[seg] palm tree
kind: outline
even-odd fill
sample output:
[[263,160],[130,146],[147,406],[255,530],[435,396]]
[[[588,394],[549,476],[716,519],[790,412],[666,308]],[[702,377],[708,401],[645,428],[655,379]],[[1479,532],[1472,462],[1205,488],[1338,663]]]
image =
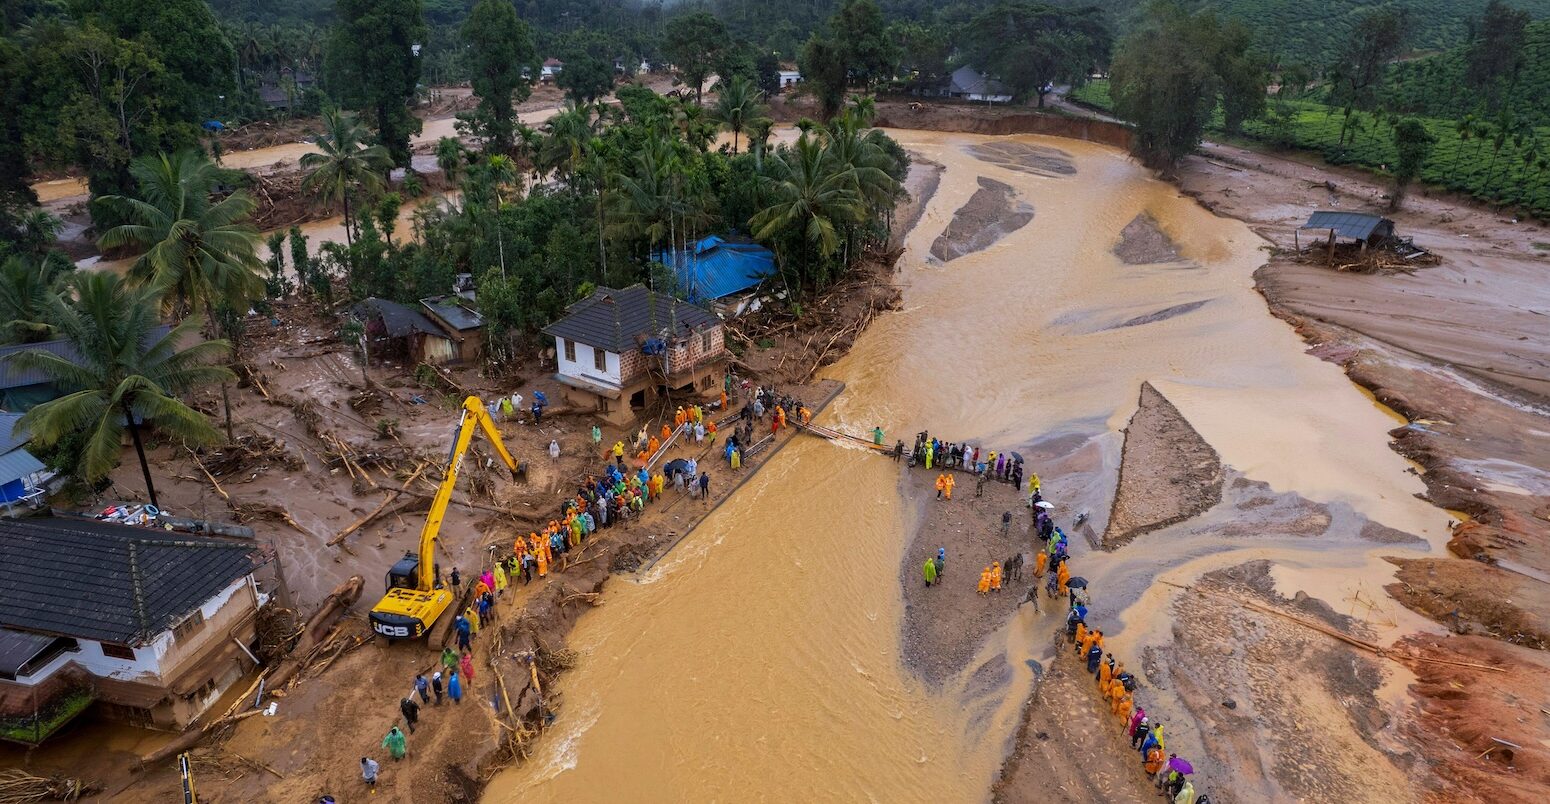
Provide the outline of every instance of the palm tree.
[[778,251],[785,247],[787,237],[795,237],[801,244],[801,267],[799,285],[811,278],[821,285],[828,279],[822,268],[814,275],[811,257],[830,258],[839,250],[841,227],[858,224],[865,218],[865,202],[851,173],[816,139],[804,133],[793,147],[780,149],[769,162],[768,190],[773,200],[749,219],[756,239],[775,242]]
[[756,172],[762,172],[764,155],[774,123],[771,118],[756,118],[748,123],[751,147],[755,157],[755,164]]
[[672,176],[680,171],[670,142],[656,137],[647,140],[632,160],[630,172],[618,175],[614,190],[609,194],[609,202],[613,209],[611,228],[621,237],[644,239],[653,252],[665,240],[671,239],[673,192],[671,185]]
[[347,243],[353,245],[354,222],[352,200],[358,192],[372,197],[386,186],[385,176],[392,166],[392,160],[386,148],[380,145],[365,145],[367,131],[354,113],[328,108],[323,113],[324,133],[313,140],[321,151],[302,155],[299,164],[309,172],[302,186],[325,204],[342,203]]
[[200,151],[187,149],[168,156],[164,154],[140,157],[131,164],[130,172],[136,181],[139,197],[105,196],[100,200],[128,222],[110,229],[99,238],[98,244],[103,250],[128,247],[144,249],[130,269],[131,276],[151,284],[159,294],[174,294],[179,316],[201,308],[207,312],[222,299],[237,306],[263,294],[262,266],[256,254],[260,235],[248,219],[256,203],[240,189],[216,201],[213,195],[223,173]]
[[77,433],[85,435],[75,471],[88,482],[102,479],[118,464],[123,431],[127,428],[137,453],[151,503],[158,502],[145,454],[141,431],[147,424],[186,444],[208,445],[218,443],[221,435],[202,414],[179,401],[177,395],[203,385],[235,379],[229,368],[213,364],[230,350],[225,340],[198,341],[199,318],[191,317],[158,338],[158,297],[155,288],[133,285],[108,272],[82,273],[72,276],[73,303],[60,296],[50,299],[51,313],[62,335],[74,345],[80,357],[76,362],[45,351],[26,351],[11,358],[20,368],[44,371],[70,393],[29,410],[17,423],[18,431],[26,430],[40,446],[49,447]]
[[60,294],[60,281],[74,266],[58,252],[51,252],[40,258],[14,254],[0,264],[0,343],[34,343],[52,338],[55,328],[49,318],[49,301]]
[[718,122],[723,129],[731,131],[734,135],[733,154],[738,153],[740,133],[755,121],[766,118],[769,110],[761,101],[762,92],[745,77],[737,76],[720,86],[717,101],[711,112],[712,118]]
[[566,107],[547,122],[547,135],[539,145],[535,161],[539,169],[545,173],[554,172],[567,183],[581,164],[586,146],[596,133],[590,105],[568,102]]
[[463,163],[464,150],[460,142],[454,137],[444,137],[437,141],[435,156],[438,167],[443,170],[446,179],[449,184],[455,184],[458,171]]

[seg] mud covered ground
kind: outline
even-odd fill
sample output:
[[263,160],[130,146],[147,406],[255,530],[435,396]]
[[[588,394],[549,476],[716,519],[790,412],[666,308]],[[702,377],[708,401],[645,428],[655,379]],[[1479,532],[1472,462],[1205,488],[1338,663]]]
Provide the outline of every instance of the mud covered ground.
[[[1550,439],[1546,439],[1550,386],[1550,284],[1544,281],[1544,256],[1535,243],[1550,242],[1550,228],[1451,199],[1414,193],[1398,214],[1385,211],[1384,188],[1369,176],[1214,144],[1183,163],[1178,180],[1185,191],[1218,212],[1245,220],[1282,249],[1292,247],[1292,229],[1314,209],[1370,211],[1394,217],[1399,233],[1441,256],[1441,264],[1406,274],[1354,275],[1274,256],[1255,276],[1273,312],[1294,324],[1318,356],[1344,366],[1351,378],[1401,415],[1404,425],[1393,431],[1396,450],[1418,462],[1432,502],[1466,516],[1448,547],[1456,555],[1404,561],[1390,590],[1397,600],[1453,630],[1535,647],[1546,644],[1544,611],[1550,592]],[[1483,766],[1469,741],[1432,740],[1430,755],[1443,778],[1470,780],[1463,793],[1481,797],[1499,777],[1514,797],[1541,799],[1550,792],[1541,775],[1518,773],[1500,761]],[[1448,733],[1453,719],[1488,723],[1500,713],[1479,696],[1459,695],[1432,683],[1412,687],[1420,703],[1416,728],[1429,734]],[[1544,763],[1550,722],[1542,713],[1527,719],[1531,738],[1517,754],[1517,764]],[[1497,651],[1481,638],[1441,641],[1437,648],[1468,660],[1475,652],[1485,658]]]
[[[515,389],[531,400],[534,389],[562,398],[546,374],[497,382],[466,369],[447,374],[459,389],[417,383],[389,359],[372,366],[370,393],[362,381],[358,354],[335,343],[327,320],[299,305],[283,311],[278,331],[261,322],[246,356],[254,378],[231,390],[236,434],[265,443],[263,454],[225,462],[213,451],[199,461],[182,449],[158,444],[150,451],[163,507],[179,515],[248,523],[279,558],[293,607],[305,614],[338,582],[354,574],[366,577],[366,593],[340,624],[341,655],[303,672],[291,690],[270,691],[280,714],[243,720],[226,742],[205,744],[194,753],[202,796],[213,801],[306,801],[331,791],[346,801],[359,787],[358,758],[383,754],[377,743],[398,718],[397,706],[417,671],[431,671],[435,655],[422,645],[388,645],[372,637],[363,616],[380,594],[382,572],[417,541],[426,506],[397,503],[336,547],[325,544],[346,526],[372,511],[424,461],[427,471],[406,487],[428,495],[434,488],[465,390],[489,399]],[[505,632],[502,651],[492,651],[492,630],[476,637],[476,672],[461,706],[426,707],[403,763],[383,762],[383,801],[455,801],[475,798],[485,773],[498,763],[492,667],[500,669],[518,714],[540,711],[525,662],[513,657],[538,653],[542,679],[564,671],[564,636],[612,571],[630,572],[664,551],[794,436],[789,429],[732,473],[709,444],[676,446],[670,457],[698,457],[711,475],[711,499],[702,500],[670,491],[639,520],[604,531],[546,580],[508,590],[496,611]],[[511,484],[502,471],[484,471],[484,460],[468,460],[438,545],[443,565],[472,573],[491,547],[507,550],[516,533],[526,533],[556,514],[558,502],[602,458],[587,433],[592,421],[556,404],[536,427],[528,414],[498,423],[509,450],[531,466],[526,484]],[[102,732],[83,726],[29,756],[30,768],[67,771],[103,782],[112,801],[163,801],[175,795],[178,778],[169,766],[130,776],[135,758],[166,739],[114,739],[112,750],[89,750]],[[131,459],[121,467],[102,496],[80,501],[79,508],[94,510],[113,500],[145,498],[138,468]],[[820,381],[806,387],[780,386],[817,409],[839,392],[838,382]],[[271,766],[284,778],[235,764],[234,755]],[[198,401],[220,422],[217,393]],[[631,434],[605,427],[604,445]],[[845,327],[839,312],[813,326]],[[561,444],[561,458],[553,461],[546,452],[550,439]],[[335,455],[342,450],[359,462],[347,468]],[[279,581],[273,567],[264,572],[269,590]],[[657,429],[667,408],[654,412],[648,426]],[[542,707],[553,710],[563,703],[549,697]],[[200,463],[211,469],[215,483],[204,476]]]
[[1113,252],[1125,263],[1131,265],[1155,264],[1177,262],[1181,257],[1173,240],[1161,229],[1159,224],[1151,215],[1143,213],[1131,221],[1121,232],[1120,240],[1114,245]]
[[1171,720],[1168,726],[1175,738],[1198,740],[1205,750],[1204,758],[1191,760],[1202,777],[1233,781],[1211,786],[1212,801],[1241,802],[1272,800],[1418,800],[1421,794],[1408,770],[1419,759],[1398,737],[1376,693],[1394,667],[1298,623],[1246,605],[1245,600],[1360,638],[1367,636],[1360,621],[1334,612],[1328,605],[1300,593],[1288,599],[1277,592],[1269,562],[1255,561],[1205,574],[1173,602],[1173,643],[1146,651],[1144,664],[1147,688],[1137,694],[1138,701],[1165,700],[1181,703],[1194,714],[1194,722]]
[[1033,219],[1035,209],[1028,203],[1017,201],[1011,185],[985,177],[978,177],[979,189],[955,213],[947,228],[933,243],[930,250],[932,256],[945,262],[989,248],[1010,233],[1024,226]]
[[[916,505],[910,543],[903,556],[900,573],[905,603],[902,642],[906,666],[929,683],[939,684],[967,669],[987,636],[1002,626],[1033,583],[1033,538],[1030,532],[1031,520],[1025,499],[1008,483],[990,480],[984,484],[983,496],[975,497],[976,482],[973,474],[953,469],[956,484],[952,500],[936,500],[935,480],[941,471],[920,466],[909,470],[901,460],[901,494]],[[981,570],[998,561],[1003,564],[1019,553],[1027,555],[1021,579],[1005,578],[1001,592],[982,596],[976,592]],[[924,583],[923,562],[941,547],[947,549],[946,572],[942,582],[927,588]],[[1003,513],[1013,514],[1010,526],[1004,536],[1001,523]]]
[[1096,802],[1145,802],[1159,796],[1141,767],[1140,753],[1132,749],[1120,723],[1107,707],[1100,705],[1093,679],[1063,639],[1056,640],[1051,632],[1051,643],[1056,657],[1042,669],[1014,746],[992,791],[992,800],[998,804],[1050,801]]
[[1217,504],[1221,500],[1222,468],[1218,454],[1189,424],[1174,406],[1149,383],[1143,383],[1137,409],[1127,429],[1114,502],[1103,537],[1103,545],[1109,549],[1123,545],[1141,534],[1185,520]]

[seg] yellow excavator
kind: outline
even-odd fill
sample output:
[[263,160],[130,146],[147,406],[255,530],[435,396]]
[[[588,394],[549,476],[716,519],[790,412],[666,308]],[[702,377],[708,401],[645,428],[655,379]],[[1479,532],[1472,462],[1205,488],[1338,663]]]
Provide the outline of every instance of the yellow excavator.
[[419,638],[428,632],[453,601],[453,592],[442,585],[435,563],[435,545],[463,460],[477,428],[482,428],[516,481],[520,467],[505,447],[493,420],[477,397],[471,396],[465,400],[445,476],[435,495],[420,536],[418,553],[408,552],[392,566],[386,577],[386,594],[368,615],[374,631],[391,640]]

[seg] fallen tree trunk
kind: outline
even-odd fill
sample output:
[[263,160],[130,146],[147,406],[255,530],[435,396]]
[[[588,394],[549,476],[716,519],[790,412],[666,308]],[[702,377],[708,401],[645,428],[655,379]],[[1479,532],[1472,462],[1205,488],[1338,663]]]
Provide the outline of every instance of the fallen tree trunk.
[[[353,533],[386,513],[389,505],[408,490],[406,488],[390,489],[388,495],[377,508],[352,523],[337,535],[327,542],[328,546],[337,546]],[[405,487],[415,482],[428,464],[423,461],[405,483]],[[402,506],[393,511],[405,510]]]

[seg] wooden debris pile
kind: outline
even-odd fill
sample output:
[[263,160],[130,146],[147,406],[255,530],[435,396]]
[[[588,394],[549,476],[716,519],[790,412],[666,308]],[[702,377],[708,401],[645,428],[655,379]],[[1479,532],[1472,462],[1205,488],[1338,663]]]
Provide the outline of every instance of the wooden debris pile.
[[98,785],[62,775],[37,776],[20,769],[0,769],[0,804],[29,804],[47,801],[78,801],[81,797],[91,795],[101,790]]
[[204,453],[201,460],[205,469],[216,478],[225,479],[241,475],[248,476],[237,482],[248,482],[273,465],[291,471],[298,471],[304,468],[304,462],[281,441],[265,435],[255,434],[246,434],[238,437],[235,442],[216,451]]
[[1328,244],[1319,243],[1297,251],[1286,252],[1294,262],[1328,267],[1338,271],[1366,274],[1414,274],[1419,268],[1438,265],[1442,261],[1436,254],[1418,250],[1406,253],[1387,248],[1373,247],[1363,249],[1359,243],[1336,243],[1332,250]]

